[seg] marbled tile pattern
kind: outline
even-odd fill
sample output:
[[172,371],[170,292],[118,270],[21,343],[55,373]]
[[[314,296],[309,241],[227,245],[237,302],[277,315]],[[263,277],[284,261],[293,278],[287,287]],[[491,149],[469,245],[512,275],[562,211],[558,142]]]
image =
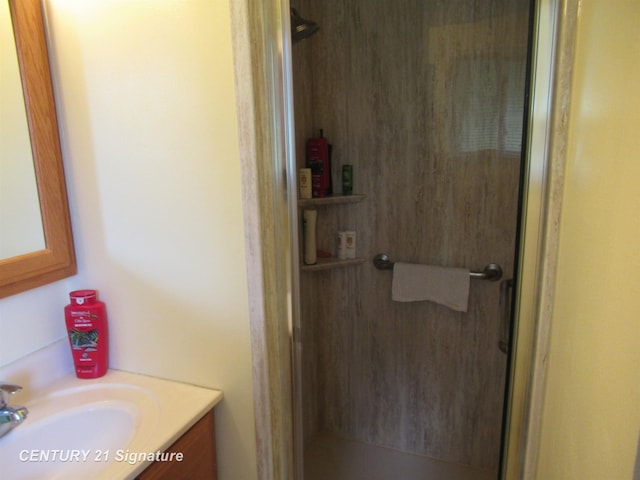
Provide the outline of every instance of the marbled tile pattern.
[[[293,47],[297,155],[300,167],[304,161],[304,141],[322,128],[334,147],[334,184],[339,192],[339,167],[346,162],[354,165],[354,192],[368,194],[364,203],[319,208],[318,247],[335,253],[335,231],[343,229],[356,229],[358,254],[370,259],[377,253],[388,253],[394,260],[482,269],[490,261],[501,264],[509,278],[513,271],[520,162],[518,139],[523,108],[528,18],[527,0],[402,0],[319,1],[301,0],[293,4],[303,16],[319,22],[322,31]],[[459,313],[431,303],[400,304],[391,301],[391,271],[377,271],[370,262],[360,267],[301,274],[302,317],[305,379],[304,400],[306,440],[323,428],[346,437],[483,468],[495,468],[498,463],[506,358],[497,348],[500,328],[499,283],[472,281],[468,313]]]

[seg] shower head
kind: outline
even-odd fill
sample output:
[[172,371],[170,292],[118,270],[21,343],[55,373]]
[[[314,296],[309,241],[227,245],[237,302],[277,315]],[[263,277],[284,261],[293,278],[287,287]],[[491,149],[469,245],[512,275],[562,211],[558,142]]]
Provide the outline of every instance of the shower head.
[[292,42],[295,43],[308,37],[312,35],[317,32],[320,28],[318,24],[312,21],[302,18],[297,12],[294,8],[290,8],[292,37]]

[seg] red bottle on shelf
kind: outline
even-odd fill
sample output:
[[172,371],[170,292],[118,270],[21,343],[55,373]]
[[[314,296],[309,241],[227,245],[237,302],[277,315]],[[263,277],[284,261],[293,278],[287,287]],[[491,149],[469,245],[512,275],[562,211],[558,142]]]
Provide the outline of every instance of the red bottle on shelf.
[[106,308],[105,304],[97,299],[97,294],[95,290],[78,290],[70,293],[71,303],[65,307],[65,320],[77,378],[97,378],[105,375],[108,369],[108,334]]
[[331,148],[323,134],[323,130],[320,130],[320,136],[308,139],[306,146],[306,166],[311,169],[312,181],[312,197],[324,197],[332,193],[330,154]]

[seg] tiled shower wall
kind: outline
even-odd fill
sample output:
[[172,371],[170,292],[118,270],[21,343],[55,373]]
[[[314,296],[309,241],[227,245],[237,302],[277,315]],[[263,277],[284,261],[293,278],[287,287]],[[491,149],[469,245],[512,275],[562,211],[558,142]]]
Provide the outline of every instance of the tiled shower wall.
[[394,260],[482,270],[486,263],[499,263],[510,279],[514,262],[522,122],[524,103],[529,5],[527,0],[358,0],[300,0],[293,3],[301,15],[320,23],[320,33],[293,46],[293,67],[298,165],[304,166],[304,142],[321,128],[333,146],[334,191],[340,193],[339,168],[346,163],[354,165],[354,191],[368,196],[359,204],[318,207],[318,247],[336,254],[336,230],[356,230],[358,255],[368,260],[360,266],[301,274],[305,440],[323,429],[349,438],[480,467],[497,468],[507,356],[498,349],[501,331],[500,282],[472,281],[468,312],[460,313],[432,303],[396,303],[391,300],[392,272],[375,270],[370,259],[377,253],[388,253]]

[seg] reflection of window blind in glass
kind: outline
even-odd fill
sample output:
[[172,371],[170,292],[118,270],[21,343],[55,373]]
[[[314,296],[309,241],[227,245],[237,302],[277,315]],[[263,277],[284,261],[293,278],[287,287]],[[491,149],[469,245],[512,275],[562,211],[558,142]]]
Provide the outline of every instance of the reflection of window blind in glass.
[[504,128],[503,150],[510,152],[520,152],[522,147],[522,136],[524,109],[524,62],[510,61],[504,61],[503,66],[505,93],[504,103],[505,107],[505,113],[503,117]]
[[487,58],[465,60],[458,63],[454,80],[454,116],[459,127],[456,148],[462,152],[471,152],[485,150],[494,150],[510,152],[519,152],[521,148],[522,127],[523,123],[524,88],[522,84],[523,76],[522,72],[523,62],[507,61],[500,62]]
[[470,59],[458,63],[457,74],[455,80],[456,89],[455,110],[455,116],[460,126],[458,141],[458,149],[463,152],[471,152],[481,150],[493,150],[497,148],[498,144],[499,110],[499,77],[492,62],[487,59]]

